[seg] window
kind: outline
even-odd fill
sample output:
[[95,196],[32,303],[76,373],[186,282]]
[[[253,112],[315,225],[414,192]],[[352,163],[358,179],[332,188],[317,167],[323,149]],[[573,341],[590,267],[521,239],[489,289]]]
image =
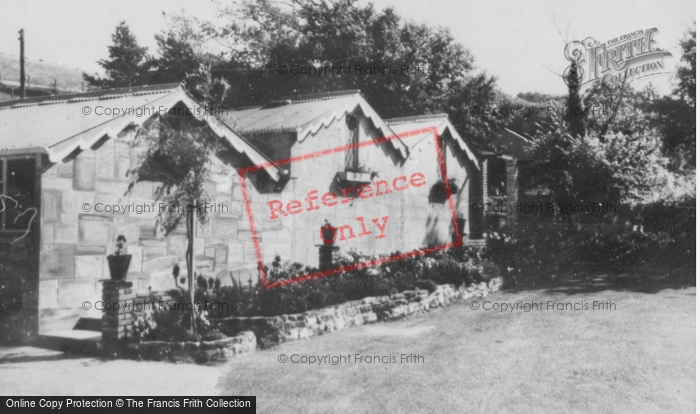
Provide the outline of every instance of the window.
[[492,158],[494,159],[489,159],[487,176],[488,184],[488,196],[503,197],[506,195],[506,160],[498,158]]
[[4,203],[4,209],[0,214],[0,231],[25,231],[28,227],[32,219],[36,212],[31,209],[36,207],[35,192],[35,177],[36,167],[34,157],[21,157],[16,158],[0,158],[0,165],[2,173],[0,177],[0,188],[2,196],[2,203],[0,203],[0,211]]
[[346,120],[350,135],[348,144],[349,148],[346,152],[346,171],[358,171],[360,167],[359,156],[359,124],[357,116],[347,113]]

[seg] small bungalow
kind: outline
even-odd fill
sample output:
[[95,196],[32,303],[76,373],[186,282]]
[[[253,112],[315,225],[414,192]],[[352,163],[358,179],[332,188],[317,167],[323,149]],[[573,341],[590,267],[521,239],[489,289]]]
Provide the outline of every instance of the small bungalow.
[[[176,264],[185,269],[185,232],[176,232],[165,239],[158,231],[157,218],[159,205],[154,202],[157,182],[141,181],[129,193],[127,171],[137,165],[142,149],[134,144],[134,126],[157,120],[171,113],[191,113],[192,122],[206,123],[237,159],[254,165],[269,162],[264,155],[228,127],[211,116],[178,84],[108,90],[70,95],[47,96],[0,103],[0,211],[0,257],[1,299],[3,308],[20,307],[36,321],[36,328],[40,334],[72,329],[81,318],[100,318],[100,312],[94,305],[101,297],[101,279],[109,279],[106,255],[112,253],[117,235],[125,235],[127,252],[132,255],[128,278],[139,293],[176,287],[171,270]],[[235,173],[233,169],[229,175],[209,183],[209,193],[217,201],[230,207],[213,216],[210,226],[200,229],[195,245],[196,266],[213,272],[246,268],[244,241],[238,239],[238,224],[242,215],[240,191],[234,191]],[[261,170],[273,180],[279,179],[280,171],[274,166]]]
[[[19,307],[34,320],[35,333],[51,335],[72,329],[82,321],[99,321],[101,311],[93,305],[101,299],[102,280],[110,278],[106,256],[112,253],[117,235],[126,236],[126,251],[132,256],[128,277],[138,294],[171,289],[183,282],[172,276],[175,265],[185,270],[186,235],[184,229],[164,237],[158,222],[159,205],[154,200],[158,181],[140,181],[129,191],[128,171],[139,165],[144,149],[136,138],[137,127],[178,117],[183,128],[205,126],[224,142],[224,150],[217,154],[206,192],[218,208],[205,226],[197,226],[194,248],[196,273],[218,278],[223,283],[240,282],[258,283],[258,259],[269,265],[276,257],[314,267],[320,266],[320,248],[327,243],[319,229],[329,223],[338,231],[332,241],[340,253],[352,251],[381,255],[479,238],[480,219],[467,206],[482,199],[479,162],[444,114],[383,121],[357,90],[302,96],[212,116],[178,84],[171,84],[42,97],[0,103],[0,279],[0,302],[4,308]],[[445,197],[443,172],[451,182],[452,199]],[[446,170],[440,169],[440,153]],[[236,172],[248,168],[241,177]]]
[[[424,239],[423,244],[439,244],[451,241],[457,241],[450,217],[449,205],[444,197],[434,196],[441,193],[442,179],[441,167],[444,166],[447,177],[454,187],[452,193],[452,206],[456,211],[459,232],[463,244],[478,244],[483,232],[481,214],[475,212],[470,209],[470,203],[480,203],[482,199],[482,175],[479,161],[449,120],[447,114],[438,114],[401,118],[387,119],[387,124],[398,134],[419,130],[428,131],[402,140],[409,147],[410,155],[406,163],[406,168],[421,168],[431,173],[433,191],[428,204],[421,200],[416,200],[411,216],[415,220],[427,217],[432,217],[432,224]],[[442,161],[438,155],[435,140],[432,133],[433,128],[437,132]]]
[[[282,169],[284,178],[272,188],[254,176],[246,177],[254,191],[251,203],[257,236],[260,241],[264,262],[270,262],[275,256],[315,267],[320,265],[319,249],[323,244],[318,230],[326,223],[338,228],[339,234],[336,244],[341,252],[355,251],[367,254],[387,254],[454,242],[454,224],[446,198],[433,200],[434,187],[445,188],[432,129],[437,130],[445,160],[447,177],[457,185],[454,202],[461,227],[470,235],[468,204],[478,168],[477,160],[444,115],[382,121],[357,90],[331,93],[301,96],[260,106],[231,112],[220,119],[259,149]],[[272,217],[269,208],[278,200],[283,206],[312,192],[320,198],[328,192],[342,198],[348,187],[356,191],[363,186],[375,190],[375,196],[345,198],[337,207],[285,217]],[[412,176],[419,173],[424,183],[419,187],[410,186],[404,191],[385,191],[394,179]],[[359,237],[374,230],[370,222],[376,219],[385,224],[380,236]],[[378,197],[384,190],[387,196]],[[305,156],[316,153],[315,157]]]
[[[505,127],[501,132],[495,135],[493,139],[494,146],[499,151],[476,150],[480,157],[484,180],[483,192],[484,196],[484,203],[488,203],[492,206],[502,205],[515,206],[520,202],[525,200],[523,176],[533,158],[533,141]],[[487,229],[499,231],[507,227],[511,227],[517,224],[521,218],[521,214],[516,213],[512,214],[495,211],[484,211],[485,225]]]

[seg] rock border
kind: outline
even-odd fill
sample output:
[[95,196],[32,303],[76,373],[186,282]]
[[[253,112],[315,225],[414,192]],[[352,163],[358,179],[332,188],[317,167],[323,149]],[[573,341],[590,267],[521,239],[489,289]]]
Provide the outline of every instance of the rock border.
[[124,356],[147,360],[164,361],[206,363],[225,362],[238,355],[256,352],[257,347],[264,349],[281,343],[305,339],[333,332],[342,329],[384,321],[396,320],[427,312],[433,309],[449,306],[453,303],[477,297],[485,297],[490,293],[500,290],[502,278],[495,278],[488,283],[484,282],[459,289],[450,284],[438,285],[435,291],[430,293],[426,290],[410,290],[388,296],[370,297],[303,313],[268,317],[231,317],[211,320],[212,325],[228,337],[211,341],[186,342],[154,341],[126,342],[122,348]]
[[498,291],[503,282],[501,277],[493,279],[488,283],[473,284],[464,289],[457,289],[451,284],[438,285],[436,290],[432,294],[425,290],[411,290],[389,296],[371,297],[360,300],[298,314],[283,315],[271,317],[235,317],[212,319],[211,323],[221,332],[227,335],[236,335],[240,332],[253,332],[257,339],[259,348],[264,349],[281,343],[310,338],[343,329],[377,322],[395,320],[426,312],[441,307],[445,307],[457,301],[478,297],[486,297],[488,293]]
[[138,342],[127,342],[125,348],[129,356],[136,357],[140,359],[160,361],[164,360],[201,363],[224,362],[236,356],[254,352],[256,348],[256,335],[250,331],[245,331],[232,336],[218,340],[193,342],[146,341]]

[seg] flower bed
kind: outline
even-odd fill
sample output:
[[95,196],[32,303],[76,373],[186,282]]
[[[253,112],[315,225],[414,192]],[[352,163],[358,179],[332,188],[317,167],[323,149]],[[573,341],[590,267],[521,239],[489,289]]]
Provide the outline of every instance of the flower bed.
[[[312,337],[348,327],[403,318],[448,305],[455,300],[484,295],[499,288],[501,279],[490,274],[486,265],[478,261],[472,249],[464,248],[446,252],[438,252],[410,259],[352,271],[316,280],[269,289],[258,286],[248,288],[235,284],[226,288],[212,278],[197,277],[194,305],[185,290],[170,290],[166,296],[150,295],[146,298],[130,298],[138,311],[133,313],[123,347],[128,355],[144,359],[184,361],[205,363],[224,360],[241,353],[255,351],[256,345],[265,348],[284,342]],[[269,274],[274,279],[284,279],[303,269],[301,264],[281,264],[277,258]],[[201,304],[208,303],[226,303],[226,307],[207,308]],[[348,259],[357,262],[363,259],[357,255]],[[144,306],[158,301],[158,306]],[[478,282],[486,278],[490,283]]]
[[[235,282],[229,286],[217,286],[213,281],[198,283],[197,302],[224,303],[230,305],[224,309],[214,309],[209,312],[209,318],[250,317],[258,316],[267,317],[303,313],[336,306],[370,297],[390,296],[400,292],[425,289],[432,293],[438,285],[451,284],[455,286],[469,286],[474,283],[486,282],[499,275],[497,266],[487,261],[479,260],[476,248],[463,247],[426,254],[419,254],[411,258],[383,263],[376,266],[360,268],[317,279],[266,289],[259,284],[249,287]],[[267,269],[268,282],[282,281],[317,271],[298,263],[283,262],[277,256]],[[348,252],[339,260],[338,266],[345,266],[355,263],[361,263],[378,258],[378,256],[364,256],[355,252]]]

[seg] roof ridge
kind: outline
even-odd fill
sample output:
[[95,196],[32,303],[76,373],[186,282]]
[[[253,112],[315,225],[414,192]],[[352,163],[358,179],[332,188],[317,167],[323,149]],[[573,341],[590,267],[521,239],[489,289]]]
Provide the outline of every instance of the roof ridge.
[[426,122],[432,120],[445,119],[449,121],[449,115],[444,113],[434,114],[420,115],[408,117],[403,117],[386,119],[385,122],[388,124],[398,124],[412,122]]
[[361,95],[361,91],[358,89],[354,90],[346,90],[309,94],[304,94],[286,98],[273,99],[264,104],[252,105],[234,108],[235,111],[239,111],[255,109],[273,109],[279,106],[270,106],[271,104],[280,103],[286,101],[290,101],[288,105],[298,104],[316,100],[324,100],[337,99],[349,96],[357,95]]
[[361,90],[357,89],[352,90],[345,90],[307,94],[299,95],[295,97],[289,98],[293,104],[308,101],[322,99],[335,99],[347,96],[356,95],[361,95]]
[[73,93],[50,95],[21,99],[0,102],[0,110],[6,109],[21,108],[31,106],[47,105],[87,101],[98,100],[114,99],[126,96],[137,96],[141,95],[162,93],[173,90],[181,85],[180,83],[170,83],[168,84],[148,85],[100,90],[78,93]]

